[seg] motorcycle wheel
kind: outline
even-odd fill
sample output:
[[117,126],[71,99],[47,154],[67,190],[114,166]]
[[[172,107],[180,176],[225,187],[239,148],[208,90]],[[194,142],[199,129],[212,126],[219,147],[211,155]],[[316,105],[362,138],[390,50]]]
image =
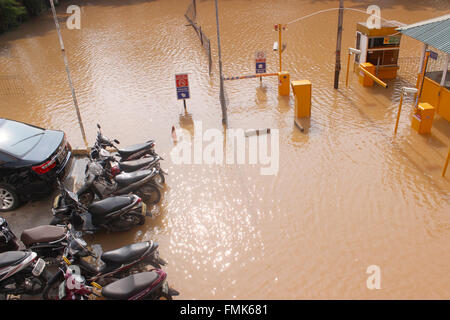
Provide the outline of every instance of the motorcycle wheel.
[[46,286],[45,287],[42,295],[44,300],[59,300],[59,286],[64,280],[64,275],[62,271],[58,269],[58,272],[48,281]]
[[148,204],[156,204],[160,201],[161,197],[161,195],[160,191],[156,186],[151,184],[148,184],[143,186],[139,189],[138,194],[142,199],[142,200]]
[[145,217],[139,212],[140,213],[135,212],[131,212],[124,215],[120,216],[120,218],[112,223],[111,228],[114,231],[127,231],[133,228],[134,226],[139,225],[143,225],[145,222]]
[[88,191],[81,193],[83,194],[78,195],[79,202],[85,206],[89,206],[94,200],[95,199],[95,195],[92,191],[88,190]]
[[165,182],[165,178],[163,173],[161,172],[160,172],[155,176],[154,180],[156,184],[162,188],[164,187]]

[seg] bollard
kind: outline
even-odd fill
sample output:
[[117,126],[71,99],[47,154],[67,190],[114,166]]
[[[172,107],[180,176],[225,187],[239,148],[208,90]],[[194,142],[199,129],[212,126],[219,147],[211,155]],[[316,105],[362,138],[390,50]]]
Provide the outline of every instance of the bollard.
[[295,99],[295,118],[302,118],[311,116],[311,96],[312,86],[310,80],[299,80],[297,81],[292,81],[291,84],[293,92]]
[[416,109],[414,114],[412,117],[411,127],[415,130],[420,134],[427,134],[431,133],[431,130],[435,111],[434,107],[427,103],[420,103]]
[[[359,83],[365,87],[368,87],[373,86],[374,82],[374,80],[362,72],[360,70],[359,77]],[[359,65],[372,74],[375,74],[375,66],[371,63],[363,63]]]
[[279,96],[289,96],[290,94],[290,85],[289,87],[290,81],[290,76],[288,72],[279,72],[278,75],[279,79],[278,92]]

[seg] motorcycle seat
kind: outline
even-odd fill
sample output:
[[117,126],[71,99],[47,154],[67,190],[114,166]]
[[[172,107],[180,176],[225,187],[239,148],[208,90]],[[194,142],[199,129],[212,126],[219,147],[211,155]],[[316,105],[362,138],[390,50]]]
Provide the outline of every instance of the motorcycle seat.
[[122,156],[129,156],[137,152],[141,151],[150,147],[153,143],[153,141],[149,141],[149,142],[138,144],[133,145],[120,149],[118,149],[118,153]]
[[18,264],[29,256],[32,252],[16,251],[6,251],[8,252],[0,253],[0,268],[14,265]]
[[137,170],[144,167],[152,165],[155,161],[157,157],[149,157],[145,158],[134,160],[119,162],[121,170],[128,172],[136,171]]
[[121,173],[114,178],[116,182],[120,185],[128,185],[139,181],[145,178],[151,174],[152,174],[152,170],[138,170],[140,171],[128,172],[130,173],[125,172]]
[[97,201],[93,203],[88,207],[88,211],[93,215],[105,215],[112,212],[117,211],[128,206],[133,203],[134,197],[132,196],[114,196],[116,197],[111,197],[103,200]]
[[140,258],[150,247],[150,242],[142,242],[128,245],[117,249],[105,252],[102,254],[101,258],[105,263],[122,264],[126,264],[130,262],[134,261]]
[[64,238],[66,234],[66,228],[62,227],[50,225],[44,225],[24,230],[21,235],[21,241],[27,246],[36,243],[49,242],[58,240]]
[[102,294],[105,298],[109,299],[120,300],[126,300],[131,298],[135,296],[140,293],[150,289],[158,283],[155,282],[159,279],[159,275],[155,272],[144,272],[142,273],[134,274],[109,284],[102,289]]

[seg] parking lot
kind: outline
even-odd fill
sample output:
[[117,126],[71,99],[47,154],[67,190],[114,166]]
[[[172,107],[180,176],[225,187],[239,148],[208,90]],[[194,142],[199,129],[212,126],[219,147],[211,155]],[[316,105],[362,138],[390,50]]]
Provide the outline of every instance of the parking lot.
[[[23,230],[34,227],[47,224],[49,223],[52,217],[51,207],[52,207],[53,200],[57,193],[55,190],[53,193],[44,199],[31,201],[24,203],[15,210],[8,212],[4,212],[0,214],[3,217],[7,220],[9,225],[19,239]],[[75,157],[68,174],[65,180],[65,184],[69,189],[73,190],[75,185],[75,190],[77,190],[83,181],[85,164],[86,164],[86,159],[78,157]]]

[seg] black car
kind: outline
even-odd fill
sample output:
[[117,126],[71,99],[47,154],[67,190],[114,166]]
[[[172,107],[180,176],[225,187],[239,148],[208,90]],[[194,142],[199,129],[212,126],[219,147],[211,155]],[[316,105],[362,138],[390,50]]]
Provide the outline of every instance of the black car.
[[34,198],[48,194],[52,191],[55,185],[55,178],[58,176],[64,176],[66,169],[70,167],[72,157],[71,146],[67,141],[65,133],[61,131],[48,130],[35,126],[16,121],[0,118],[0,211],[9,211],[15,209],[21,201],[31,198]]

